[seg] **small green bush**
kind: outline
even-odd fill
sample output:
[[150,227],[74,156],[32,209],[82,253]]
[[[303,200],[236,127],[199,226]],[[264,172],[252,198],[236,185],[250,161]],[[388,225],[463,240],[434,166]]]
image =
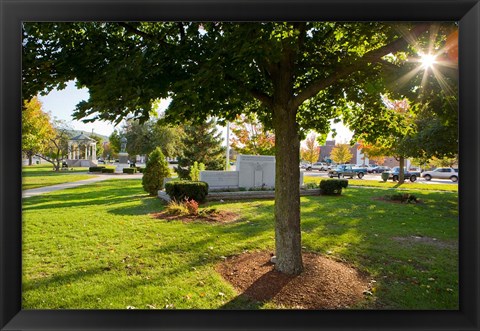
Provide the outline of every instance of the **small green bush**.
[[142,182],[143,189],[151,195],[157,195],[159,190],[163,189],[164,178],[170,177],[170,170],[168,164],[162,151],[160,147],[158,147],[149,155],[146,167],[143,173]]
[[198,163],[196,160],[190,170],[190,179],[193,181],[199,181],[200,179],[200,172],[205,170],[205,165],[202,163]]
[[114,173],[114,170],[116,169],[110,168],[104,168],[100,171],[103,173]]
[[123,173],[131,174],[135,174],[136,172],[136,168],[123,168]]
[[136,166],[138,167],[136,167],[137,172],[142,173],[144,173],[145,168],[141,167]]
[[102,169],[105,169],[105,166],[92,166],[94,167],[89,167],[89,172],[102,172]]
[[191,200],[192,199],[199,202],[204,202],[206,197],[208,193],[208,185],[206,182],[196,181],[172,181],[165,184],[165,189],[166,193],[170,196],[170,198],[178,201],[182,201],[185,199]]
[[320,181],[320,190],[321,194],[330,195],[341,195],[342,192],[342,188],[346,188],[348,185],[348,180],[344,179],[325,179]]

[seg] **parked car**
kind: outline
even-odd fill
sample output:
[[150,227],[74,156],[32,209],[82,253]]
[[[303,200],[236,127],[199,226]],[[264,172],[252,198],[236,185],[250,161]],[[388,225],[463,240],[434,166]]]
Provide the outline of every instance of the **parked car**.
[[328,170],[328,165],[326,163],[322,162],[318,162],[314,163],[310,166],[305,169],[308,171],[316,170],[320,171],[324,171]]
[[301,163],[300,161],[300,166],[299,164],[300,169],[308,169],[310,167],[311,169],[311,163],[302,161]]
[[366,168],[368,173],[373,173],[374,169],[378,168],[377,167],[377,165],[371,164],[367,165]]
[[345,165],[339,165],[335,168],[331,170],[328,171],[328,176],[331,178],[336,177],[340,178],[349,177],[353,179],[354,176],[357,176],[360,180],[367,172],[366,168],[355,167],[351,165],[343,164]]
[[372,173],[382,173],[386,171],[391,171],[391,168],[386,166],[377,166],[372,169]]
[[458,171],[459,170],[455,168],[442,167],[438,168],[437,168],[432,171],[424,171],[422,175],[425,180],[429,181],[433,178],[444,179],[449,179],[453,182],[457,182],[459,178]]
[[[404,167],[404,180],[408,179],[412,182],[416,181],[417,178],[420,177],[420,172],[416,171],[408,170]],[[398,181],[399,179],[400,167],[396,167],[392,168],[392,170],[388,172],[389,176],[388,179],[392,179],[394,181]]]

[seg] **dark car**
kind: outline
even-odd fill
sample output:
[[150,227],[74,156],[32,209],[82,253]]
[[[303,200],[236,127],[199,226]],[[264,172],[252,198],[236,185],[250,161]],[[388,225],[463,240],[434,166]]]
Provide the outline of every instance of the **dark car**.
[[382,173],[386,171],[391,171],[390,167],[384,166],[378,166],[374,167],[371,171],[373,173]]
[[[404,167],[404,180],[408,179],[412,182],[416,181],[417,178],[421,176],[420,172],[408,170]],[[391,168],[393,169],[389,173],[388,171],[389,176],[388,178],[393,180],[394,181],[398,181],[399,179],[400,167],[396,166],[398,167]]]

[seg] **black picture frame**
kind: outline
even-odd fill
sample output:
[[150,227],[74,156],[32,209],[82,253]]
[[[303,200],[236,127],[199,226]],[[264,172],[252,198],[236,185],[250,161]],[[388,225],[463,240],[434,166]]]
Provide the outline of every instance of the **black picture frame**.
[[[147,330],[304,330],[312,329],[379,330],[413,329],[418,330],[480,330],[479,303],[480,293],[479,280],[480,164],[480,4],[473,0],[424,0],[420,1],[332,0],[258,0],[197,0],[139,0],[110,1],[80,0],[0,0],[1,47],[0,128],[1,215],[0,226],[0,330],[98,330],[102,329]],[[21,205],[21,25],[22,21],[92,21],[96,20],[110,21],[131,20],[173,20],[194,21],[205,20],[266,21],[325,20],[348,21],[459,21],[459,115],[460,167],[463,175],[459,187],[460,230],[459,237],[460,310],[456,311],[310,311],[285,310],[251,311],[174,310],[156,311],[132,310],[21,310]]]

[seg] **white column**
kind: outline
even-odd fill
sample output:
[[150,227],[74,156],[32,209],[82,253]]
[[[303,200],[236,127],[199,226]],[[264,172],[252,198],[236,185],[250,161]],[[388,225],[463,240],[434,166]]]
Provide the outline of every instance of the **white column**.
[[87,159],[88,148],[89,147],[85,146],[85,159]]
[[92,145],[93,153],[93,160],[96,160],[97,159],[96,152],[96,144],[94,144]]

